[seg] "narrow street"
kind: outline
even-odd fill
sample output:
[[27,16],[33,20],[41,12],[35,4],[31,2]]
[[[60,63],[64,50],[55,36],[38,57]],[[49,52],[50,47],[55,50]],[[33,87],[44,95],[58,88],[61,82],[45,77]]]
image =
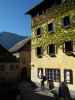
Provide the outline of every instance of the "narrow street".
[[53,96],[54,97],[46,95],[44,95],[48,93],[48,91],[44,90],[43,92],[44,94],[41,93],[41,90],[39,93],[34,91],[35,85],[34,87],[34,83],[31,83],[24,81],[22,83],[21,81],[18,85],[16,89],[15,86],[16,85],[8,85],[8,86],[5,84],[4,83],[2,88],[0,85],[0,100],[7,100],[5,99],[10,100],[60,100],[60,99]]
[[19,86],[19,89],[20,91],[16,98],[16,100],[57,100],[53,98],[48,96],[39,94],[35,92],[34,91],[34,87],[35,87],[32,82],[31,84],[27,82],[21,82]]
[[0,83],[0,100],[6,100],[4,99],[11,100],[55,100],[55,99],[47,96],[35,93],[33,90],[34,87],[33,86],[31,87],[32,84],[29,83],[24,81],[25,82],[20,82],[18,86],[17,87],[16,89],[14,84],[12,84],[12,85],[4,83],[1,85]]

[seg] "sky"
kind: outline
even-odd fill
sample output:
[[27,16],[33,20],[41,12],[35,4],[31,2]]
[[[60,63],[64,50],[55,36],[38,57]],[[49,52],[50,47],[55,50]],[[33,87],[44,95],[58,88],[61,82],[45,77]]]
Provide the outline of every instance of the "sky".
[[44,0],[0,0],[0,32],[10,32],[18,34],[24,36],[31,36],[32,33],[31,28],[31,17],[30,16],[25,14],[24,16],[24,13],[28,11],[36,5],[38,4],[42,1]]

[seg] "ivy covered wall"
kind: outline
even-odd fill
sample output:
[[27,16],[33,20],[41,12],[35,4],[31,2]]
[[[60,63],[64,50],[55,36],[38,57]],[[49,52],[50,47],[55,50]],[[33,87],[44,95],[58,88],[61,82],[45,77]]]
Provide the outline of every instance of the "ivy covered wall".
[[[34,18],[33,17],[32,24],[32,47],[35,47],[40,46],[44,48],[45,48],[49,45],[47,44],[56,44],[58,46],[62,45],[64,42],[65,41],[70,40],[74,41],[73,40],[75,41],[75,6],[74,4],[70,4],[69,2],[65,4],[62,4],[58,6],[57,5],[47,9],[46,13],[41,14],[43,15],[37,16]],[[64,16],[69,16],[70,18],[70,22],[71,22],[69,27],[68,28],[64,28],[62,22],[62,20]],[[55,31],[50,33],[48,31],[48,23],[51,23],[49,22],[54,22],[55,24]],[[41,29],[41,36],[39,37],[36,35],[37,29],[38,28],[40,27]]]

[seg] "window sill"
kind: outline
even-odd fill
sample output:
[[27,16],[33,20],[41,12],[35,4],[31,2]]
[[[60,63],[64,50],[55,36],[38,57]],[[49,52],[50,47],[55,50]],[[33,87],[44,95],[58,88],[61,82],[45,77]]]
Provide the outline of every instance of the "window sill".
[[56,57],[56,55],[54,54],[49,54],[50,57]]
[[43,35],[36,35],[36,38],[39,38]]
[[65,55],[72,56],[73,54],[73,52],[71,51],[65,52],[67,54]]
[[73,82],[71,82],[63,81],[67,84],[73,84]]
[[49,35],[50,34],[56,33],[53,31],[48,31]]
[[73,51],[71,55],[74,57],[75,57],[75,55]]
[[36,57],[41,58],[42,58],[42,55],[39,55]]
[[70,25],[64,25],[66,26],[63,25],[64,30],[65,29],[68,29],[72,26]]

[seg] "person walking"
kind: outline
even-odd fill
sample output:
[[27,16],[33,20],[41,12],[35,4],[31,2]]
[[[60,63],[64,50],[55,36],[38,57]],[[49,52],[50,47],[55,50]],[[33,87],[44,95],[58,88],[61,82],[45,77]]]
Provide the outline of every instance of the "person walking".
[[41,81],[41,88],[44,89],[44,82],[46,81],[46,77],[44,75]]
[[60,83],[59,90],[59,96],[60,100],[71,100],[70,92],[68,87],[66,83],[65,82],[61,82],[63,83]]

